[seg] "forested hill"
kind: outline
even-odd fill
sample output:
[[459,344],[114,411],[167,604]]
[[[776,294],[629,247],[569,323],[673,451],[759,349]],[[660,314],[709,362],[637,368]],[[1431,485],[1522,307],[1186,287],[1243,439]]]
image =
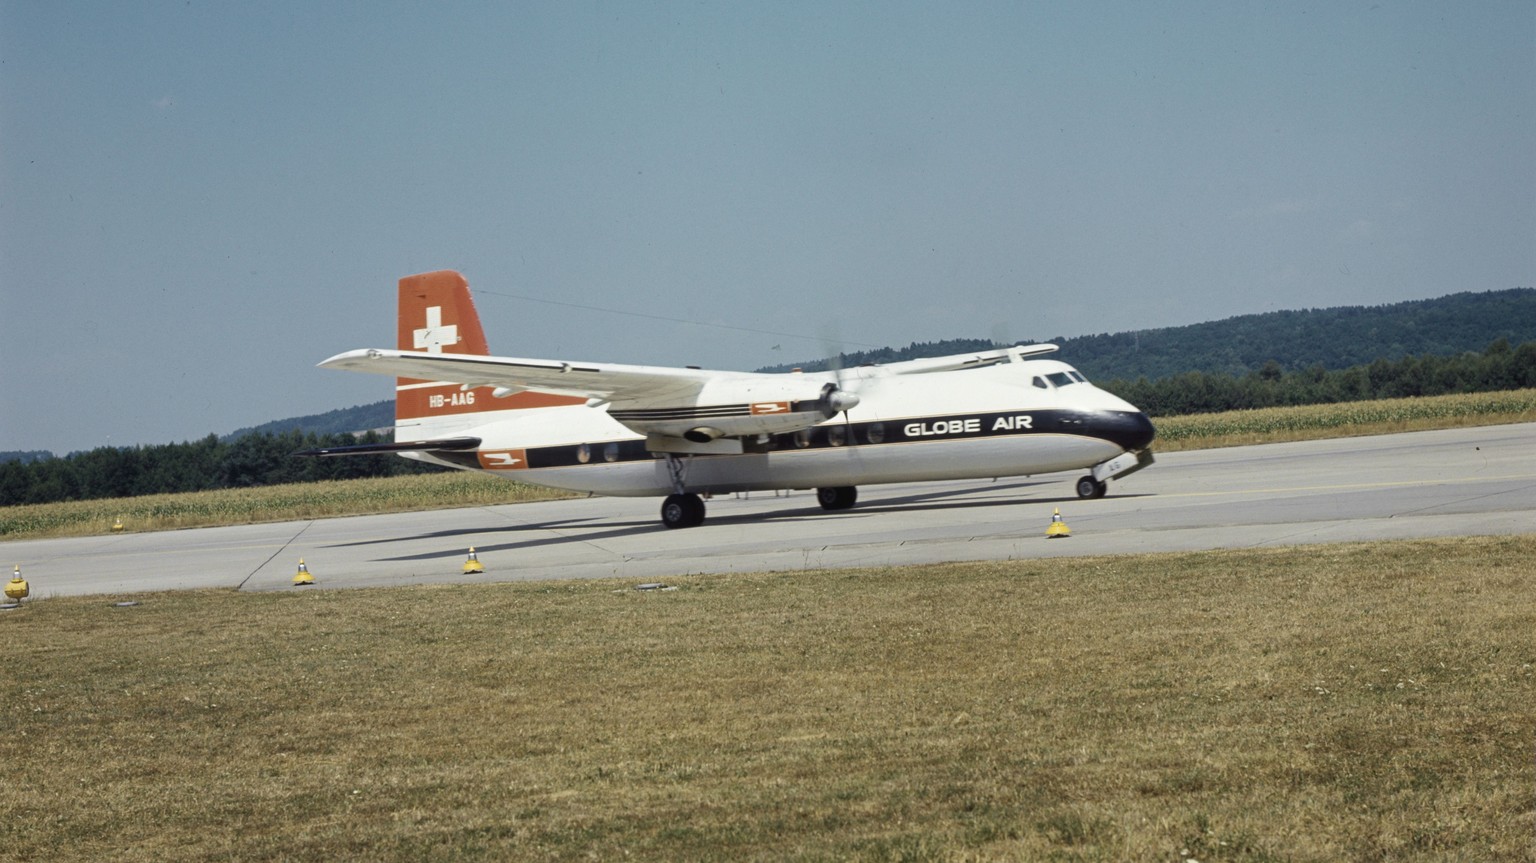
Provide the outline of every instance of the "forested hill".
[[1130,379],[1141,377],[1156,379],[1188,371],[1240,375],[1262,368],[1273,359],[1286,372],[1320,366],[1332,370],[1419,355],[1449,356],[1471,351],[1480,352],[1501,337],[1515,346],[1536,339],[1536,287],[1481,293],[1460,293],[1438,298],[1371,307],[1345,307],[1264,313],[1187,326],[1061,339],[1062,357],[1092,377]]
[[[1117,333],[1040,339],[1060,345],[1059,358],[1076,366],[1091,378],[1132,380],[1144,376],[1152,380],[1190,371],[1241,376],[1276,361],[1283,370],[1299,370],[1319,365],[1330,370],[1417,355],[1449,355],[1482,350],[1500,337],[1515,345],[1536,339],[1536,287],[1478,293],[1464,292],[1437,298],[1370,307],[1339,307],[1245,315],[1207,323]],[[988,340],[958,339],[842,355],[844,366],[888,362],[980,350],[992,345]],[[784,372],[798,366],[810,371],[825,369],[825,361],[809,360],[760,370]]]
[[385,431],[394,425],[394,401],[383,401],[370,404],[334,410],[318,414],[273,421],[255,427],[240,429],[226,436],[225,440],[232,440],[252,434],[280,434],[295,430],[323,435],[374,430]]

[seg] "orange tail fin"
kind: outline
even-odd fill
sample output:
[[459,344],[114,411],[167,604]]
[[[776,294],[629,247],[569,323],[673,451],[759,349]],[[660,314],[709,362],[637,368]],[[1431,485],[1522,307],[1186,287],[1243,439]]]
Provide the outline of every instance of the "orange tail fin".
[[405,350],[489,356],[488,345],[466,281],[460,273],[449,269],[404,277],[399,282],[398,349]]
[[[465,277],[456,271],[444,270],[403,277],[399,282],[397,347],[402,350],[487,356],[491,353]],[[411,429],[408,439],[422,439],[466,425],[465,414],[581,403],[583,399],[522,392],[496,398],[491,387],[479,387],[467,390],[456,384],[401,378],[397,380],[396,419],[398,440],[402,429]],[[455,417],[459,420],[443,423],[434,421]]]

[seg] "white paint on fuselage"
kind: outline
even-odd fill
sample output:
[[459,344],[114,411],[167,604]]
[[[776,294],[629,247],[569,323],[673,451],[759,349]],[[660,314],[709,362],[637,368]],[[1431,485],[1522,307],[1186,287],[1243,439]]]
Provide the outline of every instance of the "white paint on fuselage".
[[[687,490],[718,492],[866,485],[883,483],[1028,475],[1087,468],[1123,453],[1121,447],[1099,438],[1061,433],[1035,433],[959,439],[941,430],[916,440],[736,455],[685,456]],[[1019,429],[1027,429],[1032,410],[1137,411],[1136,407],[1086,382],[1040,387],[1034,383],[1053,373],[1074,372],[1070,365],[1054,360],[1026,360],[961,371],[894,376],[878,366],[846,370],[840,377],[842,387],[858,394],[861,402],[850,412],[818,424],[822,427],[879,421],[891,427],[1007,411]],[[575,405],[466,415],[467,423],[453,432],[481,437],[483,451],[591,444],[594,453],[610,442],[644,439],[609,416],[606,408]],[[667,460],[659,456],[649,460],[488,472],[527,483],[614,496],[658,496],[674,491]],[[817,386],[840,378],[830,372],[802,376]]]

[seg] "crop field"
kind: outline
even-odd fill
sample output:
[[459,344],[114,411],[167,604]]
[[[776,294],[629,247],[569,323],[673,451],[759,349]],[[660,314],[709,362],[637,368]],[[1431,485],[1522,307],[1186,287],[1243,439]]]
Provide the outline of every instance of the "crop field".
[[0,681],[0,761],[4,767],[0,860],[599,860],[1532,861],[1536,827],[1536,589],[1536,535],[1243,551],[669,579],[670,591],[614,581],[248,594],[226,591],[149,595],[127,608],[107,597],[51,598],[0,615],[6,662]]
[[427,510],[437,508],[492,505],[569,497],[566,493],[465,471],[372,479],[281,485],[252,488],[7,507],[0,509],[0,539],[107,534],[120,522],[124,530],[141,531],[319,518],[346,515]]
[[1158,435],[1153,447],[1160,452],[1353,435],[1377,434],[1452,427],[1536,421],[1536,389],[1510,391],[1245,410],[1154,419]]

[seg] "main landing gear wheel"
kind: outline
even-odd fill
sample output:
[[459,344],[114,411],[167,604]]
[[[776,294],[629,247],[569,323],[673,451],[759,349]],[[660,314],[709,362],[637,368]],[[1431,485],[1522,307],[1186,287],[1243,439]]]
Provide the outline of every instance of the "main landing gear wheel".
[[830,487],[817,489],[817,498],[819,503],[824,510],[831,511],[851,509],[855,504],[857,499],[857,487]]
[[1096,480],[1091,474],[1078,479],[1076,486],[1076,492],[1079,497],[1085,499],[1093,499],[1102,498],[1107,492],[1107,482]]
[[705,519],[705,506],[703,500],[695,493],[670,494],[664,501],[661,508],[662,523],[669,529],[699,526]]

